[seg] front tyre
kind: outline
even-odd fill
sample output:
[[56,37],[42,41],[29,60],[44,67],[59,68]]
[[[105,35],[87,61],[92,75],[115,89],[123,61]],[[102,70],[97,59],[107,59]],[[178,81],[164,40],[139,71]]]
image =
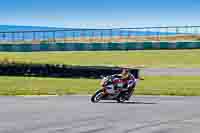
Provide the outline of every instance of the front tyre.
[[104,95],[103,94],[103,90],[98,90],[91,98],[91,102],[96,103],[97,103],[101,100]]

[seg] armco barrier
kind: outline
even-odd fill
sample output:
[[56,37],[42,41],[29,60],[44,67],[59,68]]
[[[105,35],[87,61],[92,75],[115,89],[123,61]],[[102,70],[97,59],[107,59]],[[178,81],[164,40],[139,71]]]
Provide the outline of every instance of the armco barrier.
[[44,51],[99,51],[118,50],[142,50],[165,49],[191,49],[200,48],[200,42],[136,42],[129,42],[127,43],[66,43],[46,44],[1,44],[0,47],[0,51],[9,52],[25,52]]
[[[0,64],[0,76],[24,76],[43,77],[51,77],[70,78],[95,78],[97,79],[101,77],[101,75],[104,76],[115,74],[121,72],[121,68],[117,67],[104,67],[98,66],[100,67],[94,66],[71,66],[61,65],[39,64],[17,64],[14,63],[10,64]],[[136,77],[139,77],[139,70],[137,69],[130,69],[131,73]]]

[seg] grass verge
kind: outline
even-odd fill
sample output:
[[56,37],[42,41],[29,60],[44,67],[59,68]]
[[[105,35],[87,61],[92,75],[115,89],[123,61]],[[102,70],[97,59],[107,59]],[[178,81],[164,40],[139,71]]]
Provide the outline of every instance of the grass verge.
[[38,52],[18,53],[0,52],[0,61],[7,60],[18,62],[35,63],[46,64],[44,63],[53,64],[57,64],[78,65],[82,65],[86,66],[91,65],[103,65],[126,66],[134,66],[158,68],[166,68],[170,67],[183,68],[199,68],[200,66],[200,50],[146,50],[142,51],[108,51],[100,52],[94,51],[88,52]]
[[[99,86],[99,80],[89,79],[68,79],[48,78],[44,78],[22,77],[7,77],[4,76],[0,77],[0,95],[55,95],[78,94],[93,94]],[[136,89],[136,94],[143,95],[168,95],[191,96],[200,96],[200,76],[167,76],[163,77],[159,76],[148,76],[147,78],[146,76],[144,81],[140,81]]]

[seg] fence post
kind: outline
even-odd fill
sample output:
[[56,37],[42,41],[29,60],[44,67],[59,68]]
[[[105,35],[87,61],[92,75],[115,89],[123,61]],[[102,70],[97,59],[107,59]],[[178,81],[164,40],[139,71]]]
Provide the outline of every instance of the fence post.
[[176,35],[179,34],[179,29],[180,28],[176,27]]
[[33,40],[36,40],[36,32],[33,32]]
[[120,37],[119,41],[120,43],[123,38],[122,35],[122,31],[120,29],[119,34],[119,39]]
[[22,37],[23,43],[25,40],[25,34],[26,33],[22,32]]
[[166,27],[166,34],[168,37],[169,33],[169,27]]
[[64,31],[63,30],[64,38],[63,42],[66,43],[66,32]]
[[111,42],[110,40],[111,43],[113,38],[112,37],[113,34],[111,33],[113,32],[111,28],[110,30],[110,38]]
[[56,41],[56,31],[54,31],[53,34],[53,42],[55,45]]
[[3,33],[2,35],[3,39],[4,41],[6,37],[6,33]]
[[80,40],[85,41],[85,34],[84,30],[81,30],[80,33]]
[[42,34],[43,40],[44,42],[45,38],[45,32],[42,32],[43,36]]
[[94,31],[92,31],[91,42],[93,42],[94,41],[95,43],[95,35]]
[[[160,41],[160,31],[155,32],[157,33],[157,41]],[[157,29],[160,30],[160,29],[161,28]]]
[[101,41],[104,42],[103,35],[103,31],[104,30],[100,31]]
[[74,42],[72,43],[75,43],[75,32],[72,32],[73,40]]
[[13,44],[15,40],[15,34],[16,33],[12,32],[12,40]]

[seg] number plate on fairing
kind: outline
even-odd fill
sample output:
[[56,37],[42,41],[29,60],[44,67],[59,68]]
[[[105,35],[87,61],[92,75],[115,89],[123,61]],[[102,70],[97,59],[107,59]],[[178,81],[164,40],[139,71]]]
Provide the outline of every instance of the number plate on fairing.
[[118,83],[117,86],[119,88],[123,88],[123,83]]

